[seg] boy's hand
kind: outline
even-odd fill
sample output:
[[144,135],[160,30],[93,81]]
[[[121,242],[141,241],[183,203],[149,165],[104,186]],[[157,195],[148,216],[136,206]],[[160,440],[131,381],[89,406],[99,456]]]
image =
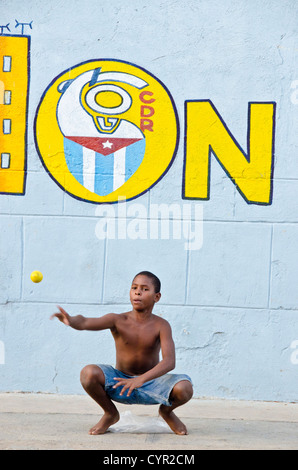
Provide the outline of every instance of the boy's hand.
[[66,325],[70,326],[70,317],[69,315],[62,307],[58,306],[57,307],[60,311],[60,313],[56,313],[51,316],[50,319],[52,319],[55,317],[57,317],[60,321]]
[[136,377],[129,379],[115,377],[114,380],[116,380],[118,383],[113,386],[113,388],[116,388],[120,386],[124,386],[123,387],[120,393],[121,397],[124,393],[126,389],[127,391],[128,389],[127,396],[130,396],[133,390],[137,388],[142,386],[145,382],[140,378],[142,377]]

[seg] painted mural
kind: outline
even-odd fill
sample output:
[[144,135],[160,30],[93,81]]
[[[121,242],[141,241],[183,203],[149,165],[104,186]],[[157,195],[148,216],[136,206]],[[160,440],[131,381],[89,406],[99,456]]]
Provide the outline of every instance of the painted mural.
[[[35,117],[35,141],[38,152],[45,169],[59,187],[75,198],[92,203],[108,203],[132,199],[146,192],[160,180],[169,169],[175,157],[179,141],[179,122],[174,100],[164,84],[149,72],[138,66],[118,60],[103,59],[86,61],[63,72],[51,82],[41,98]],[[185,101],[185,141],[182,198],[208,200],[210,196],[210,157],[214,156],[248,204],[270,205],[272,201],[273,184],[275,116],[276,103],[249,103],[247,151],[243,150],[210,100]],[[24,28],[32,27],[32,23],[21,23],[16,20],[15,28],[21,28],[21,35],[15,36],[3,32],[10,31],[9,24],[1,27],[0,42],[3,68],[0,72],[2,117],[0,183],[0,194],[25,195],[27,150],[26,146],[29,87],[29,72],[30,36],[23,36]]]
[[91,202],[117,202],[119,198],[132,199],[148,190],[163,176],[170,166],[176,153],[178,137],[178,123],[174,103],[168,91],[160,81],[144,70],[131,64],[110,60],[98,60],[84,63],[74,67],[55,78],[43,96],[36,114],[35,129],[36,145],[45,168],[60,187],[76,198]]

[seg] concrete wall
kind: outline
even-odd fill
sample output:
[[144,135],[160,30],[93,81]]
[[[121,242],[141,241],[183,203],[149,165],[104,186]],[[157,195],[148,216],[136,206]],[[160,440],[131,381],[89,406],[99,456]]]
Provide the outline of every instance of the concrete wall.
[[[177,351],[177,372],[187,372],[193,378],[196,397],[216,397],[257,400],[297,401],[298,293],[297,287],[298,219],[297,202],[298,192],[297,139],[298,110],[297,87],[297,5],[295,0],[269,0],[261,2],[255,0],[121,1],[31,1],[3,0],[1,24],[10,26],[2,34],[21,36],[21,26],[16,27],[15,18],[20,22],[33,23],[24,27],[24,35],[30,36],[29,88],[23,92],[28,98],[25,187],[17,196],[5,191],[4,168],[0,168],[0,224],[0,391],[11,391],[67,393],[83,393],[79,381],[79,370],[88,363],[113,362],[115,357],[112,337],[109,332],[77,332],[49,319],[59,303],[70,313],[96,316],[111,312],[119,313],[129,309],[129,287],[134,274],[143,269],[155,272],[162,281],[162,299],[154,311],[171,322]],[[169,91],[176,108],[179,142],[171,166],[161,179],[141,195],[125,203],[100,204],[70,194],[50,175],[40,158],[34,122],[39,104],[50,84],[68,69],[87,61],[109,58],[134,64],[156,77]],[[182,198],[185,156],[184,140],[190,121],[186,126],[185,101],[209,99],[217,109],[234,139],[247,153],[248,102],[276,103],[276,115],[274,123],[274,172],[269,175],[271,185],[269,203],[248,203],[231,176],[213,154],[210,160],[210,197],[199,200]],[[170,233],[150,238],[150,223],[157,219],[151,211],[158,204],[175,204],[172,215],[182,231],[175,236],[169,221]],[[113,236],[103,238],[103,219],[107,214],[111,229],[117,226]],[[187,249],[187,228],[197,235],[197,249]],[[33,285],[29,274],[34,270],[40,270],[44,277],[41,283]],[[151,158],[164,159],[170,142],[167,136],[164,146]],[[48,144],[52,145],[50,122]],[[8,105],[0,104],[3,113]],[[190,216],[192,226],[186,225]]]

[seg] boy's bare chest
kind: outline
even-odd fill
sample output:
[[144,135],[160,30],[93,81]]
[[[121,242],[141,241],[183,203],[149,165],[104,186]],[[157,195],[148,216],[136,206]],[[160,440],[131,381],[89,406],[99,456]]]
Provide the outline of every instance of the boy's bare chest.
[[114,334],[115,341],[124,346],[129,347],[133,347],[137,349],[153,349],[159,345],[159,330],[153,325],[142,325],[132,323],[128,324],[124,323],[124,324],[118,326],[116,334]]

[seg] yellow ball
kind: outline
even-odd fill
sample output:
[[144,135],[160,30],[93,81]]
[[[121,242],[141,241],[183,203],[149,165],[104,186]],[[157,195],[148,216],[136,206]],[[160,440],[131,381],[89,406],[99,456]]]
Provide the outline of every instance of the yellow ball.
[[43,277],[42,273],[39,271],[33,271],[31,274],[31,279],[34,283],[38,283],[42,281]]

